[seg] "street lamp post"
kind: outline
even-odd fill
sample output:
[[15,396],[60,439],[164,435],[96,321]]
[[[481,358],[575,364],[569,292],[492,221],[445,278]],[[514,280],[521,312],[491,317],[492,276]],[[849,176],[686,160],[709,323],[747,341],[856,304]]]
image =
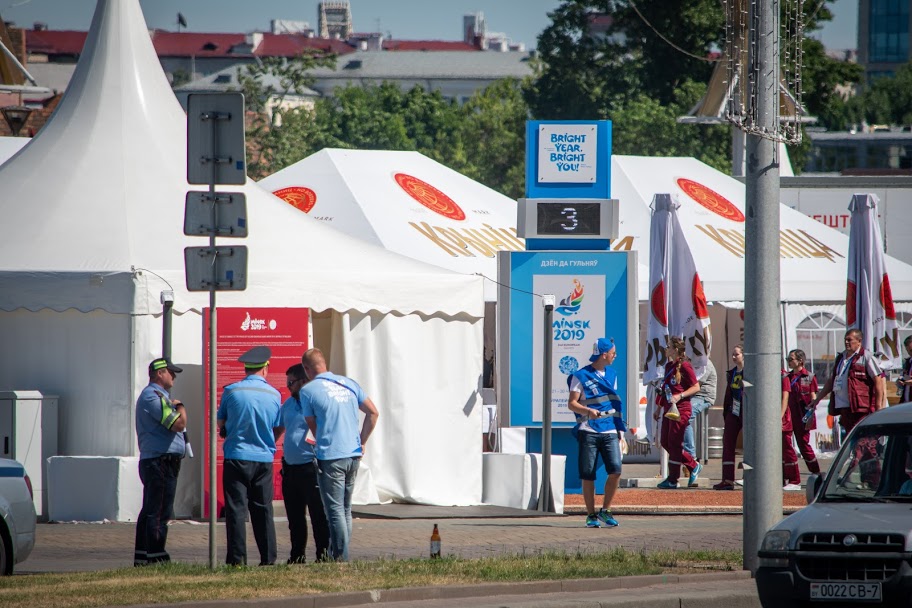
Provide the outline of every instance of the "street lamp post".
[[27,121],[33,109],[23,106],[7,106],[0,109],[10,129],[13,136],[17,136]]

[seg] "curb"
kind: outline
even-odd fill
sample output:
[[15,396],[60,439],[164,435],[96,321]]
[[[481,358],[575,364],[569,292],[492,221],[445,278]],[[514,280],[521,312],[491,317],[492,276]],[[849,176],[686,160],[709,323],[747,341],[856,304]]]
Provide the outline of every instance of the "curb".
[[[673,505],[612,505],[611,509],[612,513],[622,515],[657,515],[672,516],[695,515],[743,515],[743,506],[691,506],[683,505],[679,506]],[[562,514],[571,516],[580,515],[586,515],[586,510],[584,506],[565,506]],[[798,506],[783,506],[783,515],[789,515],[803,508]]]
[[[582,593],[660,587],[657,591],[672,590],[674,586],[685,583],[704,585],[717,582],[750,580],[750,571],[737,571],[690,575],[652,575],[591,579],[577,579],[453,586],[403,588],[275,598],[225,599],[169,604],[150,604],[134,605],[129,608],[207,608],[217,606],[221,608],[248,608],[252,606],[267,606],[271,608],[331,608],[381,603],[478,598],[490,598],[494,596],[520,596],[565,593]],[[717,594],[719,590],[705,589],[705,594]],[[634,602],[650,601],[644,596],[640,596]]]

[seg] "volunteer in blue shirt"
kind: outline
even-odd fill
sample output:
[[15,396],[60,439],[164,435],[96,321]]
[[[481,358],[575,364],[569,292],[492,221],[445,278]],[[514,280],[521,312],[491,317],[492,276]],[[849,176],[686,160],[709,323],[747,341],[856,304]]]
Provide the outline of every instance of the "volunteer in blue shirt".
[[316,561],[325,561],[328,555],[330,533],[318,485],[318,469],[314,449],[314,440],[305,420],[300,399],[300,390],[307,382],[303,367],[300,363],[290,367],[286,372],[286,385],[292,396],[282,405],[281,417],[284,434],[284,454],[282,464],[282,490],[291,539],[290,564],[306,563],[305,553],[308,536],[306,516],[309,512],[316,550]]
[[273,464],[276,447],[276,438],[280,432],[280,393],[268,384],[266,378],[271,351],[268,347],[260,346],[249,350],[237,360],[244,364],[247,376],[242,380],[225,387],[217,414],[217,423],[224,440],[223,484],[227,543],[226,563],[230,565],[246,565],[246,511],[249,510],[254,535],[260,554],[260,565],[274,565],[277,552],[273,513]]
[[[600,338],[594,343],[590,364],[578,370],[568,377],[569,398],[568,407],[576,416],[577,421],[576,434],[579,448],[578,455],[579,476],[582,482],[583,497],[587,510],[586,526],[593,528],[619,526],[611,511],[611,502],[618,487],[622,469],[622,446],[626,429],[623,414],[623,404],[617,392],[617,374],[610,366],[618,355],[612,339]],[[597,468],[600,454],[608,475],[604,488],[602,508],[596,513],[594,499]]]
[[143,487],[143,498],[142,507],[137,519],[134,554],[134,567],[171,560],[165,548],[169,521],[173,516],[173,507],[181,461],[185,451],[185,441],[183,435],[187,418],[184,406],[180,401],[170,399],[170,393],[177,375],[183,370],[164,357],[152,361],[149,366],[149,385],[143,389],[136,402],[135,425],[140,453],[139,474]]
[[[330,555],[336,561],[348,561],[351,532],[351,504],[353,488],[364,447],[377,422],[379,415],[376,407],[355,381],[328,371],[323,353],[318,349],[310,349],[303,354],[302,363],[306,375],[310,381],[299,393],[306,421],[316,438],[315,450],[319,468],[319,486],[330,529]],[[359,432],[358,424],[358,410],[366,415]]]

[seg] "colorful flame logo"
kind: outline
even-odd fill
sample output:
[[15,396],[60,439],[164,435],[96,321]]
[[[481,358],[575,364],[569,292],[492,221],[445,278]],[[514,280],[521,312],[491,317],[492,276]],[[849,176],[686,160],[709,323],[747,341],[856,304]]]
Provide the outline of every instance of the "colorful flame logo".
[[699,183],[685,178],[677,178],[677,184],[685,194],[702,206],[726,219],[738,222],[744,222],[745,218],[743,214],[738,208],[722,195]]
[[393,177],[398,185],[410,196],[422,205],[435,212],[449,219],[460,221],[465,220],[466,216],[462,209],[446,194],[426,182],[407,174],[401,173],[395,173]]
[[311,188],[297,186],[293,186],[277,190],[272,193],[282,199],[294,207],[308,214],[314,206],[317,200],[316,193]]
[[569,316],[579,311],[584,297],[584,288],[578,279],[573,279],[574,288],[569,296],[561,300],[559,306],[555,308],[555,311],[560,314],[565,316]]

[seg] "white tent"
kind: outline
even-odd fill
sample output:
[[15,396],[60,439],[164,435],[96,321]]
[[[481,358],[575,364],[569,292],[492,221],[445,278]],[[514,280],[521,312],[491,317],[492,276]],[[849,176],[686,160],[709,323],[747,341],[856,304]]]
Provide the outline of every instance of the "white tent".
[[[208,305],[208,293],[187,292],[184,283],[183,248],[208,242],[182,234],[186,173],[186,118],[175,99],[154,52],[137,0],[99,0],[86,44],[68,91],[49,123],[21,153],[0,168],[4,233],[0,248],[0,387],[38,390],[60,396],[60,452],[65,455],[135,456],[134,399],[147,380],[146,365],[158,354],[161,332],[160,291],[170,286],[175,290],[173,359],[187,370],[176,387],[193,409],[192,429],[202,429],[201,399],[186,396],[202,385],[202,309]],[[373,247],[307,217],[253,184],[228,189],[246,192],[250,231],[247,291],[219,293],[219,307],[310,307],[316,314],[315,341],[330,352],[330,368],[358,379],[380,408],[381,418],[365,459],[381,497],[434,504],[475,504],[481,499],[480,395],[483,287],[481,278],[453,273]]]
[[516,201],[501,194],[417,152],[324,149],[260,181],[260,186],[276,194],[310,215],[353,236],[395,252],[465,274],[481,274],[491,279],[485,283],[486,301],[496,301],[496,252],[500,250],[523,251],[525,243],[516,236]]

